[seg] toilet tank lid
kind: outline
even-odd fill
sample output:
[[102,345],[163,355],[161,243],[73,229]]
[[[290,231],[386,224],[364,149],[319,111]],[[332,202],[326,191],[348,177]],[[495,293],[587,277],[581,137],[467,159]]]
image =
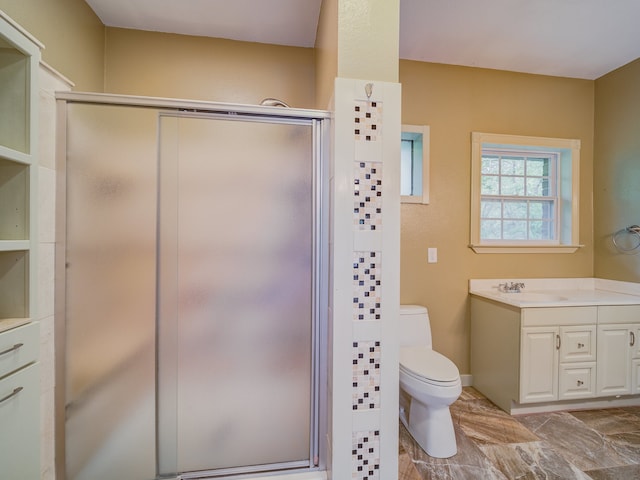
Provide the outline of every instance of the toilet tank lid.
[[409,304],[405,305],[401,305],[400,308],[400,314],[422,314],[427,312],[427,308],[423,306],[419,305],[412,305]]

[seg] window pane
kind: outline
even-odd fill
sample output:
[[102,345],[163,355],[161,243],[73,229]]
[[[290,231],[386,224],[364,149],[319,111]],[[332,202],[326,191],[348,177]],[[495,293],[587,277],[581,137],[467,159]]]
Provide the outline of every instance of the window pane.
[[531,157],[527,159],[527,175],[536,176],[549,176],[550,158],[533,158]]
[[502,214],[502,200],[481,200],[481,218],[501,218]]
[[501,174],[504,175],[524,175],[524,171],[525,163],[523,157],[502,157]]
[[527,222],[523,220],[510,220],[508,221],[504,221],[503,224],[504,231],[503,232],[503,238],[506,240],[527,240]]
[[504,218],[508,218],[527,219],[527,202],[523,201],[506,201],[504,204]]
[[504,195],[517,196],[523,196],[525,192],[524,185],[524,177],[501,177],[501,185],[500,194]]
[[532,240],[552,240],[554,236],[553,233],[553,223],[546,221],[531,221],[529,224],[529,238]]
[[495,175],[499,174],[499,157],[495,156],[482,156],[481,173],[484,174],[495,174]]
[[501,239],[501,225],[503,223],[499,220],[481,220],[481,230],[480,234],[481,236],[481,240],[496,240]]
[[529,217],[532,219],[548,219],[548,220],[553,218],[554,205],[553,201],[533,201],[529,203]]
[[528,177],[526,181],[526,196],[549,196],[549,178],[544,178]]
[[413,141],[403,139],[401,142],[401,195],[412,195],[413,177]]
[[495,176],[482,176],[481,181],[481,195],[499,195],[499,177]]

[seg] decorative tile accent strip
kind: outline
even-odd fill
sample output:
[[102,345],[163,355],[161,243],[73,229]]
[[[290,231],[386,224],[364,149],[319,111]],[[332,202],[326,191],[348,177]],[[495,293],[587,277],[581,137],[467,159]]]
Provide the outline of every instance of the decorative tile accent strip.
[[353,380],[352,406],[353,410],[360,410],[380,408],[380,368],[381,352],[380,341],[361,341],[357,342],[353,342],[352,364],[353,376]]
[[352,449],[352,464],[353,466],[352,479],[363,480],[379,480],[380,466],[380,449],[379,430],[365,432],[353,432],[352,437],[353,446]]
[[378,163],[368,162],[356,162],[356,169],[354,177],[354,228],[361,230],[378,230],[382,225],[382,165]]
[[382,102],[360,101],[356,101],[354,109],[354,132],[356,141],[377,141],[381,139],[382,133],[381,129],[382,111]]
[[380,291],[381,287],[381,271],[380,252],[354,252],[353,269],[353,321],[376,321],[381,319],[380,311],[381,303]]

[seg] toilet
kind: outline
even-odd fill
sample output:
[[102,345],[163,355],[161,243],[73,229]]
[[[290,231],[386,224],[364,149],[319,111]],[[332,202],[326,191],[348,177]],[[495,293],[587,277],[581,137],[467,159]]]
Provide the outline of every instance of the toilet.
[[462,386],[458,368],[450,359],[432,349],[432,341],[430,324],[427,307],[418,305],[401,305],[399,326],[400,340],[399,370],[400,388],[400,419],[416,441],[428,455],[438,458],[447,458],[456,454],[457,448],[454,429],[449,407],[461,394]]

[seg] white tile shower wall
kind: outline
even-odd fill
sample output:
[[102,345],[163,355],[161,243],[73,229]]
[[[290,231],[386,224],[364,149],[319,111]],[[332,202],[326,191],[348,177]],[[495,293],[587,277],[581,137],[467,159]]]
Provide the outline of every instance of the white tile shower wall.
[[54,399],[55,379],[54,356],[54,341],[55,241],[55,202],[56,180],[55,162],[56,142],[56,108],[55,91],[69,91],[72,85],[69,81],[42,62],[39,74],[39,127],[38,156],[39,160],[38,185],[38,286],[37,290],[38,298],[37,305],[40,324],[41,418],[41,480],[51,480],[55,478],[55,422]]
[[[334,148],[332,194],[332,263],[333,273],[332,304],[333,318],[332,479],[347,478],[347,467],[351,478],[361,480],[397,478],[397,425],[398,359],[396,321],[399,311],[399,206],[400,84],[338,78],[335,85]],[[350,376],[343,370],[346,362],[351,363]],[[372,84],[371,95],[367,96],[366,83]],[[348,451],[344,442],[347,437],[351,440]],[[345,400],[351,408],[345,411]]]

